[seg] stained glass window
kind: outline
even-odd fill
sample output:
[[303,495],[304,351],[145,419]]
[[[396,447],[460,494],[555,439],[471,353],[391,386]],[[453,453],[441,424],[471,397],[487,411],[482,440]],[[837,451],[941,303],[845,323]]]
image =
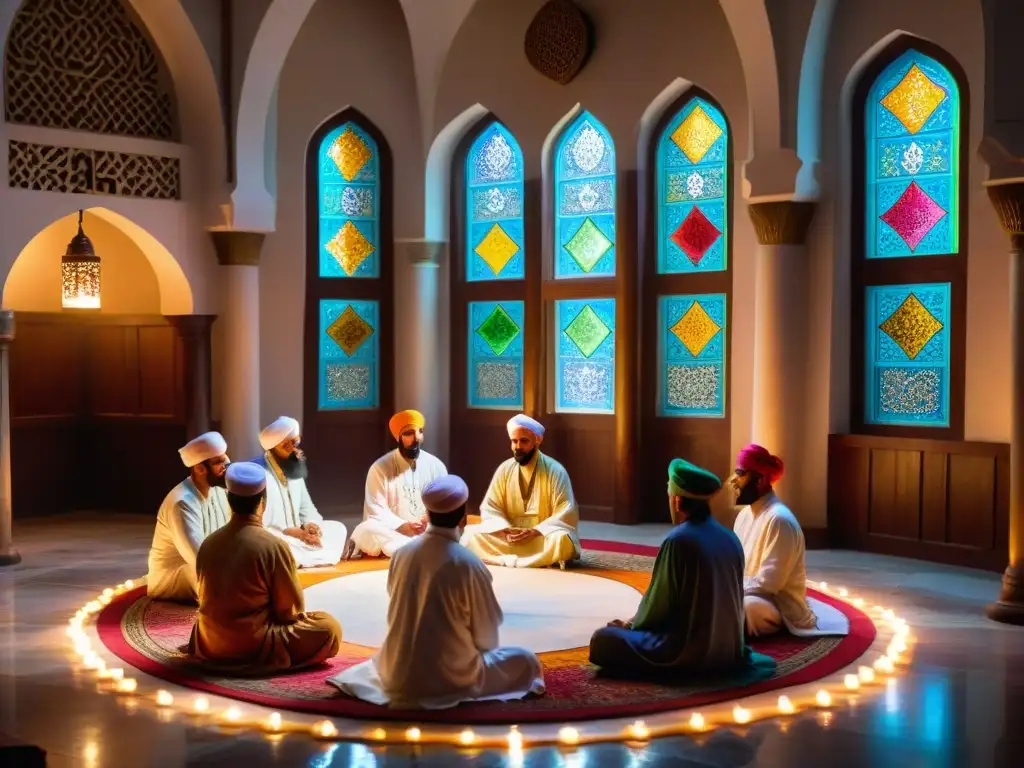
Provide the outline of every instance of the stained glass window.
[[524,301],[469,302],[468,347],[468,383],[469,403],[470,407],[523,409]]
[[866,290],[865,302],[867,360],[865,388],[867,395],[865,420],[868,424],[945,427],[949,425],[950,343],[948,325],[950,317],[951,283],[869,286]]
[[378,407],[379,337],[377,331],[379,319],[379,303],[374,300],[325,299],[320,301],[319,356],[319,409],[365,409]]
[[659,369],[660,373],[659,412],[661,416],[725,417],[726,347],[727,298],[725,294],[705,294],[701,295],[672,295],[659,297]]
[[703,99],[695,97],[670,121],[660,138],[657,153],[658,204],[658,274],[718,271],[726,269],[727,252],[728,136],[727,123],[719,110]]
[[616,193],[614,144],[606,129],[588,112],[584,112],[561,134],[555,156],[555,182],[556,196],[555,235],[557,246],[554,271],[556,279],[591,276],[613,276],[615,272],[615,213]]
[[867,258],[899,257],[958,253],[958,231],[960,127],[960,102],[957,84],[950,72],[935,60],[914,50],[908,50],[882,72],[872,87],[865,112],[867,178],[866,235]]
[[375,278],[380,276],[379,244],[380,232],[380,190],[379,151],[375,141],[354,122],[347,122],[327,134],[320,144],[318,182],[319,206],[320,278]]
[[556,355],[556,410],[595,413],[614,413],[615,335],[615,299],[569,299],[555,301]]
[[493,122],[479,135],[472,145],[466,159],[467,253],[467,281],[514,279],[523,279],[525,275],[523,204],[524,194],[524,174],[522,153],[514,137],[499,122]]

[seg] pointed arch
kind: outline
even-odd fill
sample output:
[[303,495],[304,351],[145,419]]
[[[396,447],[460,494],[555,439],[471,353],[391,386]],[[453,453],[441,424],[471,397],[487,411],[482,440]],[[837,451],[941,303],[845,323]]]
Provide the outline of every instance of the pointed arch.
[[853,93],[852,179],[851,430],[870,434],[962,440],[966,342],[967,188],[959,182],[968,174],[967,131],[969,110],[967,79],[960,65],[941,47],[913,36],[901,36],[882,49],[861,73]]
[[347,108],[321,125],[309,140],[306,156],[306,298],[304,340],[304,439],[309,453],[324,463],[324,471],[316,475],[329,497],[356,504],[361,496],[364,469],[386,449],[386,425],[393,408],[393,313],[392,158],[388,143],[377,127],[357,109]]

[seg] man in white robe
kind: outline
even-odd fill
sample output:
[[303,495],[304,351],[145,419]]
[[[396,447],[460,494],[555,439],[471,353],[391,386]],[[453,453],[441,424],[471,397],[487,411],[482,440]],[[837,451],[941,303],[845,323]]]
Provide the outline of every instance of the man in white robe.
[[195,601],[197,596],[196,557],[200,546],[206,537],[226,524],[231,519],[225,489],[225,475],[229,460],[226,454],[227,444],[222,435],[216,432],[208,432],[193,439],[178,451],[182,461],[190,471],[189,476],[170,491],[160,506],[153,539],[148,558],[147,590],[150,597],[178,601]]
[[335,565],[342,559],[348,533],[346,527],[342,522],[324,519],[312,501],[306,482],[308,467],[301,445],[301,433],[299,421],[286,416],[281,416],[261,431],[259,439],[265,453],[256,463],[263,465],[267,473],[267,499],[263,522],[264,528],[285,540],[289,546],[299,568]]
[[388,631],[378,655],[327,680],[345,693],[377,705],[403,709],[442,709],[471,701],[516,699],[545,692],[542,667],[536,655],[527,649],[497,646],[503,614],[493,592],[492,577],[485,564],[458,543],[459,529],[464,523],[468,490],[461,478],[449,474],[431,482],[421,494],[430,519],[425,533],[394,553],[388,573]]
[[570,480],[564,466],[539,451],[545,428],[532,418],[519,413],[506,424],[514,456],[498,466],[480,508],[481,523],[467,527],[461,542],[488,564],[510,567],[544,567],[558,564],[564,569],[566,562],[580,558],[581,547],[578,535],[579,515]]
[[744,505],[734,523],[734,531],[742,544],[745,556],[744,608],[747,634],[755,636],[771,635],[785,627],[796,634],[815,629],[818,621],[806,598],[805,542],[801,527],[792,512],[774,495],[773,486],[783,476],[784,466],[782,460],[759,445],[750,445],[739,452],[732,481],[738,505]]
[[414,410],[404,410],[394,415],[389,422],[389,428],[398,445],[395,449],[381,457],[371,467],[366,478],[363,520],[353,531],[346,557],[356,552],[373,557],[384,555],[391,558],[397,550],[425,531],[428,522],[421,498],[422,491],[430,481],[447,474],[446,466],[437,458],[422,449],[425,421],[422,414]]

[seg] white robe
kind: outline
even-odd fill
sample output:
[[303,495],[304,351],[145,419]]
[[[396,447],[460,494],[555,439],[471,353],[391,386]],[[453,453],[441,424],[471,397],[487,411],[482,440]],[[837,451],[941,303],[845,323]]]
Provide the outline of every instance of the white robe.
[[422,450],[414,464],[410,464],[396,448],[376,461],[368,472],[365,488],[363,520],[352,532],[352,540],[362,553],[375,557],[381,554],[391,558],[395,551],[412,539],[396,531],[406,522],[418,522],[426,513],[421,497],[422,490],[430,481],[448,474],[446,467],[439,459]]
[[[342,522],[324,519],[313,503],[304,479],[287,479],[273,456],[267,451],[261,462],[267,471],[267,499],[263,522],[264,528],[285,541],[289,546],[299,568],[335,565],[341,560],[348,534],[346,526]],[[308,523],[314,523],[321,528],[321,547],[311,546],[292,536],[284,535],[283,530],[290,528],[299,528]]]
[[498,646],[499,628],[504,616],[495,596],[490,571],[476,556],[458,544],[458,530],[428,526],[427,531],[394,553],[388,575],[388,629],[382,648],[373,658],[327,679],[345,693],[377,705],[406,709],[443,709],[468,701],[519,699],[531,693],[540,694],[545,690],[542,667],[537,656],[527,649]]
[[805,630],[815,628],[817,620],[806,599],[805,542],[801,527],[792,512],[774,494],[769,493],[741,511],[735,520],[734,531],[742,544],[745,557],[744,590],[748,629],[753,634],[767,634],[780,628],[783,623],[791,630]]
[[217,487],[210,488],[205,499],[188,477],[170,491],[159,508],[154,535],[148,558],[147,588],[149,596],[160,599],[179,600],[195,600],[197,595],[196,555],[205,538],[228,522],[230,515],[225,489]]
[[[544,567],[579,558],[581,547],[578,535],[579,513],[568,474],[559,462],[537,451],[534,461],[524,467],[513,458],[502,463],[495,473],[480,508],[481,524],[467,526],[461,542],[488,564],[510,567]],[[511,527],[536,529],[542,537],[518,544],[508,543],[492,534]]]

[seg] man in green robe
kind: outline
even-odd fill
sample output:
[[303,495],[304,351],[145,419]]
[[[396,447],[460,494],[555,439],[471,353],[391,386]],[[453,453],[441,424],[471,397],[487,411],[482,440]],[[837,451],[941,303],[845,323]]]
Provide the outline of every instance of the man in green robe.
[[681,459],[673,459],[668,468],[668,501],[674,528],[662,543],[654,565],[651,583],[633,620],[616,620],[595,632],[590,643],[590,661],[607,674],[632,677],[711,676],[730,684],[747,685],[773,676],[776,665],[772,658],[754,652],[745,644],[743,595],[744,553],[736,534],[713,519],[708,502],[721,488],[721,481],[715,475]]

